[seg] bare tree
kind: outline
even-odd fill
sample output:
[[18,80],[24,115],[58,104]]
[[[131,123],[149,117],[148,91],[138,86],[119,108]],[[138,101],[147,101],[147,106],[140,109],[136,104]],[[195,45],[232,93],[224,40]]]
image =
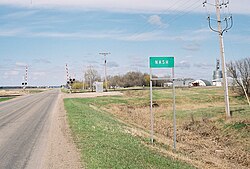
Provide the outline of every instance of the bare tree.
[[93,86],[92,84],[96,81],[100,81],[101,79],[100,75],[98,74],[97,70],[95,70],[91,65],[86,71],[84,75],[85,81],[85,83],[89,84],[89,86],[93,92]]
[[[244,94],[244,87],[245,89],[247,94],[250,95],[250,58],[246,58],[236,61],[231,61],[231,62],[227,64],[228,74],[229,77],[233,78],[235,84],[233,88],[233,89],[237,91],[241,94]],[[238,86],[239,88],[235,87]]]
[[108,81],[110,85],[111,86],[115,88],[116,87],[124,87],[124,81],[123,76],[119,75],[114,75],[116,76],[110,76],[108,77]]

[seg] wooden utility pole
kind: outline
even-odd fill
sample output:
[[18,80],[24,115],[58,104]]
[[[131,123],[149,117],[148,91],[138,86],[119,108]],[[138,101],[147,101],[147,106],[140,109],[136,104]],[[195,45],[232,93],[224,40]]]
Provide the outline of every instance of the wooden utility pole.
[[[221,23],[222,23],[220,11],[223,7],[227,8],[229,1],[220,3],[220,0],[215,0],[215,5],[214,5],[216,8],[217,21],[218,29],[216,29],[212,28],[211,24],[211,20],[210,16],[208,16],[209,26],[211,30],[218,33],[219,34],[220,50],[221,59],[222,65],[223,83],[224,90],[224,94],[225,106],[226,116],[230,118],[231,117],[229,101],[228,86],[227,73],[226,68],[225,53],[224,48],[223,33],[226,32],[230,29],[231,29],[233,25],[233,21],[232,16],[226,17],[224,18],[223,23],[224,21],[226,26],[223,30],[222,27]],[[204,7],[207,3],[207,1],[206,0],[203,4]]]
[[220,4],[219,0],[216,0],[216,11],[218,27],[219,34],[220,48],[221,57],[222,65],[223,81],[224,93],[225,105],[225,109],[227,117],[231,117],[229,101],[228,88],[227,73],[226,69],[225,56],[224,46],[223,35],[223,31],[221,25],[220,8]]
[[104,53],[99,53],[99,54],[104,56],[104,58],[105,62],[104,60],[105,71],[104,69],[105,75],[105,83],[106,93],[108,91],[108,87],[107,78],[107,63],[106,56],[112,53],[108,52],[102,52]]

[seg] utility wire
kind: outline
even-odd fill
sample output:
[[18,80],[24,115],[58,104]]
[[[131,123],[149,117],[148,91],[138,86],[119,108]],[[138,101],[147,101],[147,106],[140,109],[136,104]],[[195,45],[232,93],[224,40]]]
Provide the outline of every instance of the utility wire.
[[[182,7],[187,5],[190,1],[184,1],[184,3],[181,3],[179,7],[178,5],[176,8],[172,8],[178,3],[176,3],[172,6],[167,9],[172,9],[173,12],[171,13],[167,13],[170,15],[175,13],[175,16],[171,18],[170,19],[169,21],[164,24],[168,25],[169,25],[169,24],[174,22],[178,19],[193,11],[193,10],[199,8],[201,4],[200,3],[196,6],[195,7],[193,6],[202,0],[198,0],[189,5],[181,11],[180,11],[176,13],[174,11],[178,9],[178,8],[182,8]],[[147,31],[150,26],[149,24],[145,23],[146,27],[145,25],[140,31],[138,31],[131,36],[131,40],[132,39],[134,40],[139,39],[140,35],[142,35],[143,31],[144,33],[146,29]],[[153,32],[152,32],[153,34],[155,30],[156,31],[159,29],[153,28]]]
[[[167,10],[162,11],[162,13],[168,13],[170,15],[176,10],[180,7],[182,7],[186,5],[188,2],[189,4],[189,0],[185,1],[184,0],[184,3],[181,3],[181,4],[177,6],[176,5],[180,3],[178,2],[183,2],[183,1],[174,2],[174,4],[173,4],[166,9]],[[131,37],[131,39],[136,39],[144,32],[146,31],[144,30],[148,30],[149,26],[150,27],[152,26],[147,22],[145,22],[144,26],[143,24],[143,29],[140,29],[134,33],[133,34]]]
[[[196,3],[200,1],[201,0],[198,0],[186,8],[187,9],[192,8],[190,10],[181,12],[178,14],[168,22],[166,23],[169,24],[175,22],[176,20],[192,12],[193,12],[193,10],[198,8],[199,6],[200,8],[200,3],[198,4]],[[196,6],[193,5],[197,4]]]

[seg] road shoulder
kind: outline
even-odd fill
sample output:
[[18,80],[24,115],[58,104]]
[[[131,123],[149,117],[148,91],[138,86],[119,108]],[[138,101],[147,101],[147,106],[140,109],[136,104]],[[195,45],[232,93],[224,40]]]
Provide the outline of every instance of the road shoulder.
[[80,154],[78,151],[71,135],[71,132],[68,125],[67,120],[66,112],[64,108],[63,99],[63,95],[61,92],[58,97],[57,103],[55,108],[52,114],[51,126],[49,134],[48,142],[44,161],[44,166],[41,168],[52,169],[59,169],[57,168],[64,169],[79,169],[83,168],[81,165]]

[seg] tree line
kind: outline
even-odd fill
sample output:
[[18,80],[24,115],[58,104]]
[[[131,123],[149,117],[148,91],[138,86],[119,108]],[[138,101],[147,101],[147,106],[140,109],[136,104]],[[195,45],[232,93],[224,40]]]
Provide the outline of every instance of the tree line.
[[[245,58],[243,59],[229,62],[227,65],[228,78],[229,77],[233,78],[233,83],[232,90],[240,94],[240,95],[244,95],[244,89],[249,96],[250,96],[250,58]],[[123,88],[139,86],[149,86],[150,80],[150,76],[148,73],[144,73],[137,71],[130,71],[123,75],[108,76],[107,79],[109,88],[119,88],[117,87]],[[75,89],[92,89],[93,91],[93,83],[96,81],[101,81],[101,77],[97,70],[96,71],[93,67],[89,67],[85,72],[84,77],[84,82],[78,81],[76,79],[76,82],[72,84],[72,88]],[[157,86],[160,87],[165,83],[169,81],[165,80],[159,80],[157,81],[153,81],[153,86]],[[158,76],[153,75],[154,78]]]
[[[123,88],[134,87],[141,86],[139,87],[145,86],[149,86],[150,82],[150,76],[148,73],[144,73],[137,71],[130,71],[123,75],[108,76],[107,79],[109,88]],[[101,81],[101,77],[97,70],[95,70],[95,69],[91,67],[87,69],[84,75],[84,82],[77,80],[72,84],[72,89],[89,89],[93,90],[94,86],[93,87],[93,83],[97,81]],[[166,80],[159,80],[157,81],[153,81],[153,86],[161,87],[162,86],[168,81]],[[154,75],[153,75],[154,78],[158,77]]]

